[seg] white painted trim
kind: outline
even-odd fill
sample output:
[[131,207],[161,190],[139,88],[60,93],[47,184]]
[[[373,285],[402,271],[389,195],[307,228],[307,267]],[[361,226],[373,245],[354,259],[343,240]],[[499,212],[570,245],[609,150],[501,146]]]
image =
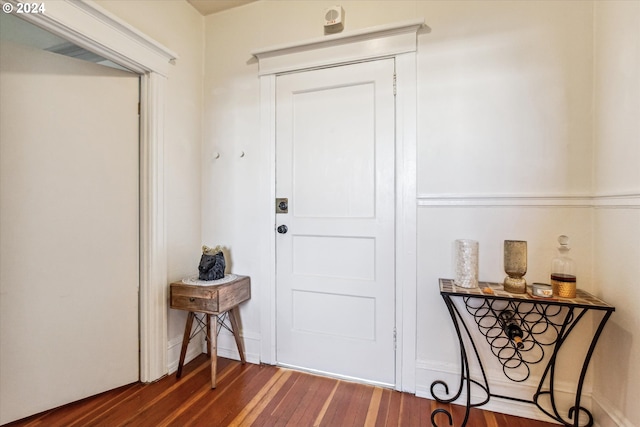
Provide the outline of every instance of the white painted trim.
[[276,302],[275,298],[276,290],[276,275],[275,228],[276,220],[274,207],[276,190],[275,175],[275,129],[276,119],[275,115],[276,79],[275,75],[260,76],[261,140],[261,158],[264,159],[260,182],[262,186],[260,191],[265,197],[260,204],[261,218],[266,219],[261,230],[266,230],[261,250],[262,268],[262,277],[266,283],[260,287],[260,319],[262,335],[261,339],[260,358],[261,362],[269,364],[276,364],[276,319],[275,314]]
[[275,216],[273,205],[276,196],[275,179],[275,142],[276,74],[303,70],[316,67],[341,65],[358,61],[394,57],[398,73],[396,105],[396,260],[396,325],[398,337],[396,359],[396,389],[411,392],[415,391],[416,324],[417,266],[416,152],[417,124],[417,31],[425,25],[422,19],[403,23],[365,29],[354,32],[256,51],[252,54],[258,58],[260,70],[261,136],[262,158],[268,161],[261,173],[264,193],[269,196],[260,202],[261,217],[268,218],[269,222],[264,224],[265,234],[262,239],[263,278],[267,282],[261,288],[260,302],[261,316],[261,362],[276,364],[276,326],[275,295],[276,289]]
[[397,346],[400,350],[397,355],[396,364],[396,388],[401,391],[415,392],[416,382],[417,309],[417,208],[415,199],[417,183],[417,60],[415,52],[396,56],[397,91],[396,100],[396,264],[396,312]]
[[592,398],[593,416],[594,414],[595,425],[599,427],[634,427],[634,424],[617,408],[604,396],[594,392]]
[[167,310],[168,304],[167,285],[166,210],[164,179],[164,117],[166,78],[156,73],[150,73],[142,76],[141,83],[140,143],[141,147],[140,198],[141,204],[140,257],[140,379],[144,382],[150,382],[158,379],[166,374],[168,369],[168,353]]
[[524,207],[544,207],[548,206],[563,207],[592,207],[592,198],[586,195],[566,196],[532,195],[493,195],[489,194],[485,195],[449,194],[420,194],[418,197],[418,206],[423,207],[499,207],[503,206]]
[[[165,221],[164,175],[164,120],[166,79],[171,61],[177,57],[174,53],[90,1],[61,0],[46,2],[46,12],[42,14],[26,14],[16,15],[82,47],[141,74],[140,165],[140,317],[140,380],[146,382],[153,381],[167,374],[167,271]],[[16,4],[16,0],[2,2]]]
[[424,26],[424,19],[419,19],[399,23],[385,25],[321,37],[289,44],[270,47],[256,50],[251,53],[259,60],[259,76],[334,65],[358,61],[370,60],[375,58],[390,57],[409,52],[415,52],[417,43],[416,32]]
[[[245,358],[248,363],[260,364],[260,354],[261,336],[260,334],[247,331],[242,331],[240,335],[244,344]],[[235,340],[232,334],[222,329],[218,336],[218,356],[234,360],[240,360]],[[206,352],[206,347],[204,347],[202,351]]]
[[[190,344],[185,355],[183,366],[187,364],[194,359],[206,351],[206,342],[203,338],[205,333],[201,332],[191,339]],[[170,354],[168,368],[168,374],[172,374],[176,372],[179,364],[179,358],[182,347],[182,335],[168,342],[168,353]]]
[[613,209],[618,208],[624,209],[627,208],[640,209],[640,193],[628,193],[623,194],[601,194],[593,196],[593,206],[596,208],[609,208]]
[[[245,358],[248,363],[260,364],[260,350],[261,334],[247,331],[241,331],[240,336],[244,344]],[[233,335],[224,329],[221,329],[218,334],[217,349],[217,356],[234,360],[240,360],[235,339]],[[191,339],[186,353],[184,365],[203,353],[207,353],[207,343],[204,334],[204,330],[201,330]],[[168,373],[172,374],[177,371],[182,344],[182,334],[168,342],[168,350],[169,356],[168,369]]]
[[[122,66],[140,74],[151,72],[167,76],[171,60],[178,59],[176,54],[114,15],[99,6],[95,2],[88,0],[59,0],[44,3],[46,9],[45,13],[37,14],[15,14],[19,17],[66,39],[81,47],[93,52]],[[15,6],[20,1],[16,0],[2,0],[2,3],[11,3]]]
[[417,203],[419,207],[566,207],[589,208],[640,208],[640,194],[613,194],[592,196],[588,195],[547,195],[543,194],[529,195],[477,194],[423,194],[417,195]]

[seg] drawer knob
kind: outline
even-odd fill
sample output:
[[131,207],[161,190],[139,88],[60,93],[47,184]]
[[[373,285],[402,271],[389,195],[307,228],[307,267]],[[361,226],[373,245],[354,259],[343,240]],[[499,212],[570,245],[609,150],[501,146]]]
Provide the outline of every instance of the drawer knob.
[[189,299],[190,302],[194,302],[195,300],[195,298],[191,297]]

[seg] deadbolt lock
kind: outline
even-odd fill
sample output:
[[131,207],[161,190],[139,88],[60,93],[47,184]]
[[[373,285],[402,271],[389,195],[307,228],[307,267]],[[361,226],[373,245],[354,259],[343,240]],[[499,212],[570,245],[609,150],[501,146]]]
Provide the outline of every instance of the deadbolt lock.
[[276,198],[276,214],[283,213],[288,213],[288,198]]

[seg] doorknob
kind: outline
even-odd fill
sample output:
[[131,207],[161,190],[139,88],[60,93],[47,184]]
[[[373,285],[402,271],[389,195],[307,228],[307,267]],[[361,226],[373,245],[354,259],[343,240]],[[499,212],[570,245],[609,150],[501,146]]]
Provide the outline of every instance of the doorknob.
[[286,234],[288,230],[288,227],[285,225],[281,225],[277,227],[277,232],[281,234]]

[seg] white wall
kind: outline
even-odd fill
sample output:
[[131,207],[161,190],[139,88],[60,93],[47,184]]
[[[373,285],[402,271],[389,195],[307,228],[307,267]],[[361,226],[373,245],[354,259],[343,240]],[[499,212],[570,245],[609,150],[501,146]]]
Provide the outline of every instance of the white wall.
[[[167,204],[166,218],[167,224],[168,280],[172,281],[196,273],[201,251],[201,198],[200,165],[202,134],[202,107],[203,45],[204,18],[184,0],[135,1],[99,0],[97,4],[124,20],[176,53],[179,57],[170,68],[167,84],[165,120],[165,200]],[[186,312],[168,309],[169,371],[176,370],[186,316]],[[192,345],[190,349],[191,354],[198,354],[200,349]]]
[[640,2],[596,2],[595,8],[594,163],[594,191],[601,206],[594,211],[594,280],[597,293],[615,306],[616,310],[605,330],[595,358],[594,399],[598,405],[593,408],[603,427],[620,425],[629,426],[640,426],[640,408],[637,403],[640,392],[640,311],[637,306],[640,301],[640,288],[637,281],[640,276],[640,37]]
[[[424,16],[431,31],[419,34],[418,73],[418,309],[418,393],[426,393],[431,382],[455,366],[456,347],[447,315],[437,291],[437,278],[452,275],[448,250],[453,239],[463,237],[478,239],[481,245],[481,280],[502,280],[501,243],[505,239],[523,239],[529,241],[529,281],[546,281],[557,234],[570,234],[581,286],[618,306],[604,334],[593,365],[595,410],[603,425],[640,425],[638,410],[631,401],[639,395],[637,359],[638,314],[631,304],[639,299],[633,280],[637,278],[640,249],[638,124],[638,2],[343,1],[347,31]],[[252,276],[254,298],[240,309],[248,360],[259,361],[260,315],[257,297],[266,279],[262,222],[253,204],[262,197],[264,160],[259,158],[260,124],[257,64],[250,54],[253,49],[322,36],[322,11],[335,1],[263,1],[203,18],[183,1],[146,2],[97,0],[100,4],[181,55],[169,75],[167,149],[169,279],[177,279],[195,271],[200,243],[227,245],[231,270]],[[179,344],[184,315],[170,312],[170,344]],[[235,355],[229,337],[221,337],[221,354]],[[176,347],[169,359],[175,361]]]
[[[593,410],[602,426],[640,425],[640,410],[635,402],[640,395],[638,290],[637,279],[640,275],[640,133],[640,2],[626,2],[352,1],[341,1],[346,13],[346,31],[422,17],[432,30],[418,34],[418,283],[417,392],[425,395],[432,380],[446,376],[457,356],[453,330],[437,290],[437,278],[451,275],[449,251],[452,240],[462,237],[479,239],[481,248],[481,280],[502,280],[502,243],[503,239],[523,239],[529,241],[529,282],[546,280],[558,233],[570,234],[579,273],[579,286],[597,294],[617,307],[605,330],[593,364]],[[253,204],[262,197],[264,160],[258,157],[260,138],[258,65],[249,53],[257,48],[322,36],[322,11],[335,1],[263,1],[203,18],[183,0],[143,1],[96,0],[101,5],[180,55],[170,71],[167,89],[166,165],[169,279],[173,281],[196,271],[201,243],[227,245],[233,272],[252,275],[254,299],[240,308],[248,360],[259,361],[260,335],[259,290],[266,281],[262,221]],[[185,313],[169,310],[170,361],[176,364]],[[222,336],[222,352],[234,357],[233,342]]]
[[[594,248],[594,230],[600,234],[596,219],[602,212],[593,210],[594,158],[609,152],[609,140],[593,145],[594,3],[569,1],[540,2],[440,1],[341,1],[346,13],[346,31],[422,17],[431,30],[418,35],[418,283],[417,392],[426,395],[432,381],[447,374],[457,357],[453,329],[437,289],[437,277],[451,276],[449,249],[453,239],[465,237],[480,240],[481,280],[502,281],[502,240],[523,239],[529,241],[529,281],[547,281],[558,234],[569,234],[579,273],[579,286],[607,297],[593,277],[600,252]],[[322,36],[323,9],[336,3],[332,0],[296,1],[266,0],[205,17],[205,54],[203,174],[203,241],[228,246],[235,272],[252,276],[254,298],[240,308],[248,360],[259,360],[260,316],[257,297],[268,279],[265,263],[265,222],[260,218],[254,204],[263,197],[265,163],[270,159],[260,158],[260,125],[258,65],[249,53],[255,49]],[[618,182],[638,177],[617,171],[614,158],[598,164],[605,181],[616,181],[614,192],[623,191]],[[632,397],[639,395],[632,379],[620,378]],[[623,404],[617,401],[610,407],[626,412]],[[638,335],[637,318],[628,333]],[[624,191],[638,192],[638,185],[629,185]],[[585,404],[589,407],[590,377]],[[628,273],[629,288],[635,274]],[[601,366],[597,376],[605,376]]]
[[[569,234],[581,288],[592,291],[591,210],[590,206],[592,145],[591,126],[592,50],[592,4],[588,2],[417,2],[432,31],[420,38],[418,66],[418,303],[417,394],[430,397],[430,383],[443,378],[453,387],[457,384],[452,374],[459,371],[455,332],[436,286],[438,277],[452,277],[450,243],[457,238],[470,238],[480,241],[480,279],[501,282],[504,278],[502,245],[505,239],[526,240],[528,244],[528,272],[526,277],[529,282],[549,282],[550,266],[560,234]],[[534,366],[530,381],[524,384],[509,383],[480,337],[480,350],[495,392],[530,399],[534,393],[541,366]],[[568,344],[558,384],[560,391],[571,391],[577,374],[571,367],[580,353],[576,348],[585,339],[578,339]],[[513,405],[493,400],[487,407],[493,410],[544,419],[535,407]],[[588,324],[580,331],[587,335],[591,332]],[[565,400],[570,396],[561,392],[558,399]],[[589,394],[591,385],[588,379],[585,390]]]

